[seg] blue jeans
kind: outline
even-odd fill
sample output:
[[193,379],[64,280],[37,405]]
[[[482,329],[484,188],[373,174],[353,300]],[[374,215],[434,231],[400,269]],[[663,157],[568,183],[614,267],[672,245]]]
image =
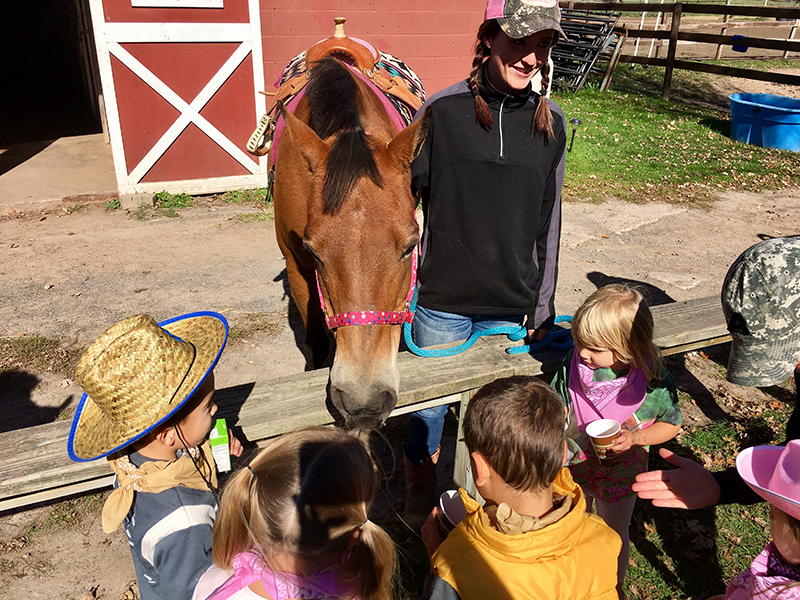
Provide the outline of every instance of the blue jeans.
[[[428,309],[418,305],[412,327],[413,342],[421,348],[465,340],[475,331],[480,331],[499,326],[521,326],[524,321],[524,315],[461,315]],[[406,456],[414,465],[419,466],[435,453],[440,444],[444,420],[447,410],[447,404],[411,413],[409,418],[408,435],[405,445]]]

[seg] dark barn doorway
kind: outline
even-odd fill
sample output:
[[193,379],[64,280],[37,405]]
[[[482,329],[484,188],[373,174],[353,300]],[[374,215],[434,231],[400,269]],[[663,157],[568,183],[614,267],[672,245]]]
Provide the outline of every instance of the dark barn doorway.
[[87,0],[3,0],[0,6],[0,147],[29,142],[52,140],[63,137],[98,133],[102,132],[98,100],[100,93],[98,70]]

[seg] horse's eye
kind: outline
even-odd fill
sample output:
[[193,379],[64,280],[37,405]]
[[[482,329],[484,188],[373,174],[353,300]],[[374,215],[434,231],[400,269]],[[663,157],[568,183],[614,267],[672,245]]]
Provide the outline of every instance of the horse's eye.
[[415,240],[414,242],[408,245],[406,249],[402,252],[401,259],[403,260],[410,257],[414,251],[417,245],[418,241],[419,240]]
[[310,245],[306,242],[304,242],[303,245],[304,249],[310,254],[311,254],[314,259],[317,263],[322,264],[322,262],[319,257],[318,255]]

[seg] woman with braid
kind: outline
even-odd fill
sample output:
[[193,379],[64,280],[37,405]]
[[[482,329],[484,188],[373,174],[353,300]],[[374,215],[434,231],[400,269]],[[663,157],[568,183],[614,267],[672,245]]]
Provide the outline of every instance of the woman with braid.
[[[417,114],[421,116],[429,105],[433,116],[422,150],[412,165],[412,189],[421,195],[424,216],[418,282],[418,306],[413,325],[413,339],[418,346],[425,347],[466,339],[474,331],[503,325],[526,326],[531,341],[541,340],[553,325],[561,215],[560,206],[565,163],[566,125],[562,109],[544,96],[550,81],[548,61],[551,48],[563,34],[557,0],[489,0],[482,25],[478,30],[472,70],[468,78],[432,96]],[[406,522],[419,529],[435,503],[436,465],[446,405],[416,412],[411,416],[406,444]],[[532,89],[531,80],[541,72],[541,89]]]

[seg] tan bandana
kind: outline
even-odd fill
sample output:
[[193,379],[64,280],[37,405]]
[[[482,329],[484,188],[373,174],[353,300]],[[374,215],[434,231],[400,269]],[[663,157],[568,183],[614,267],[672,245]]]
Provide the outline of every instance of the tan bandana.
[[[217,476],[208,440],[201,445],[183,453],[180,458],[170,461],[147,461],[140,468],[133,464],[127,455],[108,459],[109,464],[116,474],[119,485],[111,494],[105,503],[102,513],[102,525],[105,533],[110,533],[116,530],[130,511],[135,492],[158,493],[177,486],[203,490],[208,489],[206,480],[217,488]],[[190,454],[194,457],[197,467],[191,459]]]
[[558,521],[569,512],[573,499],[569,496],[559,496],[553,495],[554,507],[552,511],[540,518],[529,516],[519,515],[507,503],[502,503],[498,506],[490,505],[485,508],[485,512],[492,526],[502,533],[509,535],[515,535],[541,529]]

